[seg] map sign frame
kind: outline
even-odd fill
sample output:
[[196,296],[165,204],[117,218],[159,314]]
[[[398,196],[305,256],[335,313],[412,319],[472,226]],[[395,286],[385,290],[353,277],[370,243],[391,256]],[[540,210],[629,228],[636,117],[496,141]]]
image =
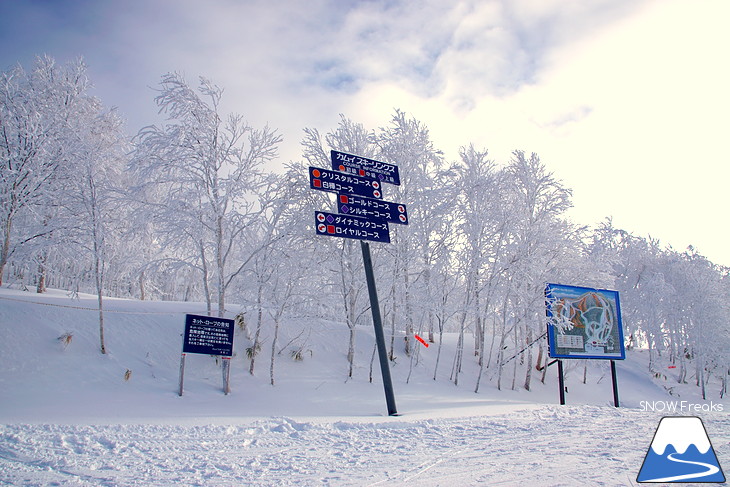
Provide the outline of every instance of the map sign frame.
[[624,337],[619,294],[617,291],[548,283],[545,290],[549,354],[551,358],[625,360]]

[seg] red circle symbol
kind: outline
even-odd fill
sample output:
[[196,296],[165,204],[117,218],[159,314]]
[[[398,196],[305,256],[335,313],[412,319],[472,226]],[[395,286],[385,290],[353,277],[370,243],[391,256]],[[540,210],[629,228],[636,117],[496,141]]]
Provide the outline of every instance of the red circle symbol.
[[312,170],[312,174],[315,178],[319,178],[321,174],[319,170],[318,169],[314,169]]

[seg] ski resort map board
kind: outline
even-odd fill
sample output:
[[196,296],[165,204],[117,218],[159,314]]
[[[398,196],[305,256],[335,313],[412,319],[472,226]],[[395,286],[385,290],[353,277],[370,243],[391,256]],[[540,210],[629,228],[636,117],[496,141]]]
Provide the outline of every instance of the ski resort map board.
[[619,295],[617,291],[556,284],[547,284],[545,292],[548,329],[549,355],[554,358],[597,359],[624,360],[625,356],[624,342]]

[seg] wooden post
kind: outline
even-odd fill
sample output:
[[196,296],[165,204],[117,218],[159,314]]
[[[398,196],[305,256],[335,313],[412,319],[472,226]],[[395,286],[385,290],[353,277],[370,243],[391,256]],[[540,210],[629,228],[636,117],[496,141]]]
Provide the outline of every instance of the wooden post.
[[230,357],[223,357],[223,382],[224,380],[223,388],[224,394],[227,395],[230,393]]
[[181,357],[180,367],[179,380],[179,396],[183,396],[183,388],[184,374],[185,362],[186,354],[182,352]]

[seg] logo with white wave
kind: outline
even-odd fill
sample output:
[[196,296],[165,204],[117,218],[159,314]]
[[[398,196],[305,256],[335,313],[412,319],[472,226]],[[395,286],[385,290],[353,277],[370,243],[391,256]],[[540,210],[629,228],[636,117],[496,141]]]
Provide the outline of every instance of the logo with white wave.
[[700,417],[683,416],[681,417],[666,417],[662,418],[656,431],[637,478],[637,482],[673,483],[678,482],[725,483],[725,477]]

